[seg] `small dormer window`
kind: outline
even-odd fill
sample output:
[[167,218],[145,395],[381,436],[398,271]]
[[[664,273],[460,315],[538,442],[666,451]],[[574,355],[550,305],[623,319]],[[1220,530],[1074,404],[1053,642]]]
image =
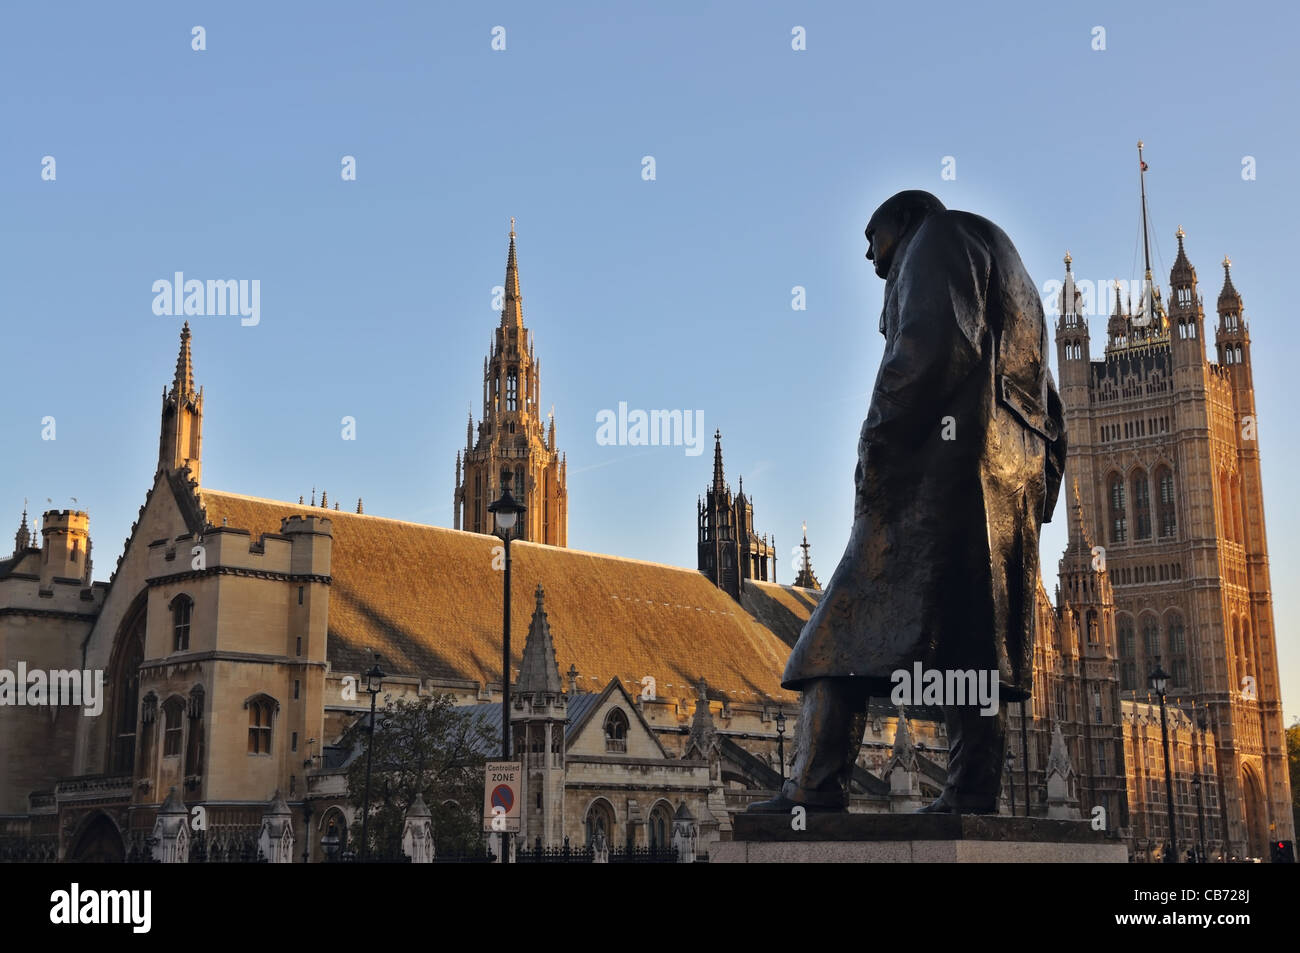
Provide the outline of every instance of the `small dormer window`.
[[628,721],[626,715],[618,708],[613,708],[607,716],[604,723],[605,743],[606,751],[613,753],[625,753],[627,749],[627,741]]

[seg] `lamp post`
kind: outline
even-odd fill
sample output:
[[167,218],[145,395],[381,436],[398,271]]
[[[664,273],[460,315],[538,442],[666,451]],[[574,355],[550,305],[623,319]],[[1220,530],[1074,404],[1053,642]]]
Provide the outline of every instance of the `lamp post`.
[[786,725],[786,720],[783,712],[779,707],[775,717],[778,740],[778,756],[780,764],[780,770],[782,789],[783,791],[786,778],[785,773],[784,746],[784,737]]
[[1208,726],[1206,712],[1202,710],[1197,713],[1196,721],[1200,734],[1196,751],[1197,756],[1196,775],[1193,781],[1197,796],[1199,834],[1200,838],[1198,862],[1203,863],[1207,861],[1205,842],[1205,824],[1202,794],[1200,751],[1204,744],[1205,732]]
[[365,691],[370,695],[370,716],[368,730],[367,761],[363,799],[363,815],[361,837],[361,859],[364,863],[368,858],[368,829],[370,788],[374,741],[376,699],[381,689],[382,681],[386,675],[378,665],[379,654],[375,653],[375,663],[370,670],[365,673],[366,683]]
[[1160,701],[1162,739],[1165,767],[1165,781],[1169,830],[1169,852],[1164,862],[1178,863],[1178,854],[1176,824],[1172,793],[1172,777],[1173,767],[1171,762],[1166,709],[1166,689],[1170,675],[1162,669],[1157,656],[1156,667],[1148,676],[1149,685],[1158,694]]
[[1016,816],[1014,769],[1015,755],[1014,751],[1008,750],[1005,759],[1009,782],[1011,817]]
[[[508,469],[503,469],[501,474],[502,490],[501,496],[486,508],[495,518],[496,532],[504,541],[503,654],[502,707],[502,758],[507,761],[511,759],[510,742],[509,700],[510,696],[511,572],[510,544],[518,517],[525,513],[526,507],[515,499],[510,492],[511,474]],[[501,863],[509,863],[508,831],[501,831]]]

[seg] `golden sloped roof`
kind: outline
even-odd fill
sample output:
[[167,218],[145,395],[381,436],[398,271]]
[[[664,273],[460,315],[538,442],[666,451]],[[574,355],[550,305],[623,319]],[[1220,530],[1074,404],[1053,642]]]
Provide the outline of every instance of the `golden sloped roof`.
[[[524,542],[512,543],[512,679],[516,677],[539,583],[545,588],[545,604],[561,672],[576,664],[582,690],[600,690],[615,676],[638,688],[644,675],[654,676],[660,697],[694,698],[693,684],[705,676],[712,696],[752,702],[766,696],[790,702],[796,697],[778,684],[790,650],[781,639],[695,570]],[[209,524],[249,530],[253,539],[280,531],[281,519],[296,514],[328,517],[333,531],[328,658],[335,671],[362,672],[376,650],[389,673],[500,682],[503,573],[493,568],[495,537],[424,525],[209,490],[198,491]]]
[[793,648],[803,627],[822,595],[822,591],[753,580],[744,580],[742,585],[741,604],[755,619],[775,634],[788,646]]

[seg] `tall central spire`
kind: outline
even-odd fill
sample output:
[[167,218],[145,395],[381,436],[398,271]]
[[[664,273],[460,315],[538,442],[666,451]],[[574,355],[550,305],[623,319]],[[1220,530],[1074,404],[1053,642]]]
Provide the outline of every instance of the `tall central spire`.
[[474,532],[492,533],[492,519],[487,507],[499,496],[503,470],[510,470],[513,481],[512,492],[526,506],[525,517],[516,529],[516,538],[557,546],[567,546],[567,468],[556,446],[554,417],[543,421],[540,408],[540,363],[536,357],[531,335],[523,322],[517,259],[515,220],[511,218],[505,282],[499,325],[493,330],[491,344],[483,365],[483,414],[476,431],[472,412],[467,422],[466,449],[457,461],[454,497],[454,527]]
[[502,315],[502,326],[508,326],[512,323],[517,326],[522,326],[522,308],[518,274],[516,243],[515,219],[511,216],[511,229],[509,235],[509,244],[505,283],[505,299]]
[[183,395],[193,394],[194,390],[194,381],[191,348],[191,333],[186,320],[181,333],[181,339],[173,385],[173,393]]

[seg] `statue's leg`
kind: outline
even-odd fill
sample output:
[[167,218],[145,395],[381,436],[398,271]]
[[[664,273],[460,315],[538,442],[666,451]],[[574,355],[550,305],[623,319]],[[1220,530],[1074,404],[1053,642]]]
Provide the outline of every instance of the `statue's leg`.
[[791,801],[805,805],[845,810],[848,803],[848,783],[863,736],[866,697],[857,679],[823,678],[810,681],[803,688],[800,717],[796,730],[797,753],[791,776],[782,793]]
[[940,800],[953,810],[965,813],[996,813],[1006,754],[1006,722],[1003,704],[999,706],[995,715],[982,715],[978,705],[944,706],[945,723],[949,746],[946,786]]

